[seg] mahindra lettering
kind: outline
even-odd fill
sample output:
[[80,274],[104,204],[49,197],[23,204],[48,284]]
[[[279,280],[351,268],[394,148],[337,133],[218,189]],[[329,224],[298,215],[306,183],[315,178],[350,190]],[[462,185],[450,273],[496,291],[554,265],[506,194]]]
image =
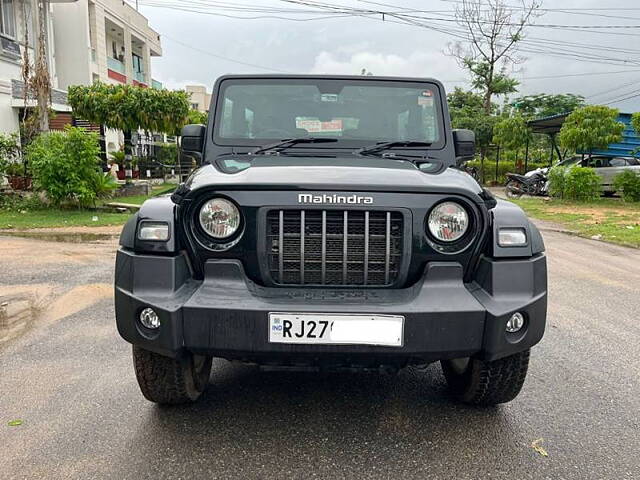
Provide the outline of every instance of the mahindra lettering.
[[344,370],[375,369],[390,371],[439,361],[452,393],[468,404],[493,405],[515,399],[525,380],[531,349],[544,334],[547,303],[547,275],[543,241],[537,229],[516,205],[494,198],[459,167],[475,155],[474,133],[451,128],[443,84],[431,79],[372,77],[373,76],[222,76],[215,85],[207,125],[186,125],[181,134],[182,157],[200,165],[172,195],[148,200],[123,228],[116,264],[115,297],[117,327],[123,338],[133,344],[133,360],[140,389],[148,400],[166,405],[198,400],[209,383],[213,357],[271,367]]

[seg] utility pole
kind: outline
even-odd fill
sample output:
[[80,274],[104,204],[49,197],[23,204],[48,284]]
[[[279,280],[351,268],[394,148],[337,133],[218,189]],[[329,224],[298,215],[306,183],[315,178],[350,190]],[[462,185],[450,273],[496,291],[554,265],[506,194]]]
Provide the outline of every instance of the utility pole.
[[39,132],[45,132],[49,130],[49,106],[51,91],[48,54],[49,50],[47,45],[48,35],[48,16],[49,0],[31,0],[32,4],[32,11],[35,12],[34,19],[36,37],[34,49],[35,55],[35,62],[34,75],[31,81],[31,86],[35,94],[37,103],[38,121]]

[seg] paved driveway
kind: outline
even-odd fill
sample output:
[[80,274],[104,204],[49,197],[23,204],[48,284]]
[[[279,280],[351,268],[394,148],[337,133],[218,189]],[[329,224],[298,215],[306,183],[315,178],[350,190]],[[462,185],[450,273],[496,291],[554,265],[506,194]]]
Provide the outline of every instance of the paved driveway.
[[[90,245],[73,245],[0,237],[0,290],[36,287],[57,293],[57,301],[47,304],[43,316],[28,333],[0,348],[0,478],[134,478],[371,478],[640,479],[640,251],[544,231],[548,248],[550,279],[549,325],[545,339],[533,352],[529,376],[520,397],[508,405],[488,409],[468,408],[449,399],[437,364],[424,371],[408,370],[396,375],[259,372],[253,368],[216,361],[207,398],[195,406],[162,409],[145,401],[137,389],[130,357],[130,347],[119,339],[115,330],[111,297],[113,242]],[[541,456],[530,445],[540,438],[549,457]],[[24,420],[20,427],[7,426],[14,419]]]

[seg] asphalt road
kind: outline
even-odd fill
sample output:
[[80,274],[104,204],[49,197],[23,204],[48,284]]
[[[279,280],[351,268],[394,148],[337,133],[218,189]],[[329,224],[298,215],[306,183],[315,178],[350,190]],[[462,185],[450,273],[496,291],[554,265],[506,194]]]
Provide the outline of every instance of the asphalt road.
[[[542,343],[533,350],[529,375],[522,394],[510,404],[490,409],[469,408],[450,399],[437,364],[424,371],[406,370],[397,375],[266,372],[217,360],[206,397],[193,407],[161,408],[144,401],[133,375],[129,346],[118,337],[115,327],[111,296],[113,243],[86,245],[56,244],[42,241],[0,238],[0,286],[6,289],[45,288],[58,299],[46,304],[42,317],[25,335],[0,348],[0,478],[132,478],[275,478],[636,479],[640,478],[640,251],[545,231],[550,275],[549,327]],[[537,439],[549,455],[542,455],[530,446]],[[22,419],[21,426],[8,426],[8,421]]]

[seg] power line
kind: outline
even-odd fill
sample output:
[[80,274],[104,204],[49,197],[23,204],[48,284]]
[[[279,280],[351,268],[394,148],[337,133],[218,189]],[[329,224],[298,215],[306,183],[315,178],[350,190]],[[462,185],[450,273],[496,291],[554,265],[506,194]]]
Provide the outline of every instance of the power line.
[[289,72],[282,70],[270,67],[263,66],[226,57],[212,53],[187,44],[166,35],[162,35],[163,37],[168,39],[173,42],[182,46],[198,52],[205,55],[215,58],[233,63],[269,71],[281,73],[289,73]]

